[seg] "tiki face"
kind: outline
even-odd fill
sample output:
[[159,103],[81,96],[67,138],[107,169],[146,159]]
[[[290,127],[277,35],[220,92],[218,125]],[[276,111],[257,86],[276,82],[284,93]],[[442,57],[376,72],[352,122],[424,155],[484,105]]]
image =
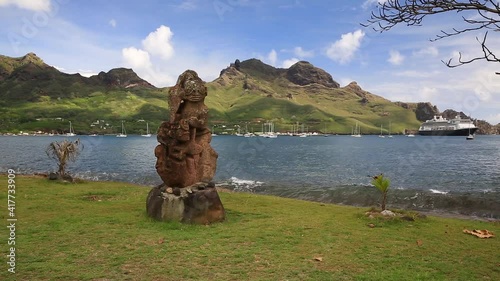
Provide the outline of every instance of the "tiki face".
[[184,80],[182,84],[183,92],[182,99],[191,102],[203,102],[207,94],[207,90],[202,80],[198,76],[188,72],[183,76]]

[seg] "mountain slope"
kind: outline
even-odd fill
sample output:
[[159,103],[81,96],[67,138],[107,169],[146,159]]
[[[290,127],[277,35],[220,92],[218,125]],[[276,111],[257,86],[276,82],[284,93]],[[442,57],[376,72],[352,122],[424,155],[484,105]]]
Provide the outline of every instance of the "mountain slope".
[[[120,125],[122,120],[128,120],[132,131],[140,132],[145,131],[145,124],[135,124],[137,120],[149,120],[153,122],[151,127],[159,124],[166,114],[167,103],[165,89],[158,89],[138,76],[133,70],[124,68],[113,69],[108,72],[103,72],[89,78],[76,74],[69,74],[63,73],[45,63],[32,52],[22,57],[16,59],[0,55],[0,131],[7,131],[18,132],[19,130],[34,131],[63,132],[68,129],[68,120],[72,121],[77,132],[84,133],[92,132],[107,133],[114,133]],[[91,126],[97,120],[106,120],[107,126]]]
[[[390,126],[391,133],[400,133],[407,129],[416,130],[422,121],[439,111],[429,103],[395,103],[364,90],[355,81],[342,88],[329,73],[303,60],[286,69],[272,67],[256,59],[241,61],[237,60],[221,72],[218,78],[206,84],[209,92],[205,102],[210,109],[210,123],[219,132],[226,129],[229,133],[238,128],[247,128],[252,131],[260,131],[264,122],[274,122],[276,131],[290,131],[298,125],[310,131],[326,131],[330,133],[349,134],[356,124],[360,124],[362,133],[380,134],[380,126],[387,134]],[[77,133],[115,133],[119,131],[122,119],[126,122],[127,131],[131,134],[145,133],[144,119],[152,130],[168,117],[167,88],[157,88],[139,77],[132,69],[118,68],[88,78],[77,74],[65,74],[46,64],[32,52],[20,58],[0,56],[0,132],[39,131],[63,133],[68,130],[68,120],[72,121]]]
[[381,124],[388,131],[390,122],[393,133],[400,132],[407,128],[416,129],[420,123],[412,110],[406,109],[381,97],[365,91],[354,81],[343,88],[325,71],[303,61],[297,63],[288,69],[280,69],[267,65],[256,59],[251,59],[240,63],[236,62],[221,72],[219,78],[207,84],[209,95],[206,102],[209,107],[217,110],[223,116],[237,123],[257,123],[264,120],[275,122],[278,129],[282,131],[289,131],[296,122],[306,124],[310,130],[326,131],[346,134],[351,132],[351,127],[359,122],[364,133],[379,133]]
[[130,69],[121,68],[112,70],[107,73],[103,72],[89,78],[84,77],[79,74],[67,74],[59,71],[53,67],[46,64],[38,57],[34,53],[30,53],[20,58],[11,58],[4,56],[0,56],[0,98],[12,101],[26,101],[35,102],[44,97],[57,98],[76,98],[87,97],[93,92],[113,89],[142,88],[154,89],[155,87],[146,81],[140,78]]

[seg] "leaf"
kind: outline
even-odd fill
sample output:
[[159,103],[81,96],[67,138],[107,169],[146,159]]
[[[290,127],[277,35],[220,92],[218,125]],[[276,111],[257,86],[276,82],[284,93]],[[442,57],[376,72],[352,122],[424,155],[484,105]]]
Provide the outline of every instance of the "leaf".
[[495,236],[491,231],[487,230],[472,230],[464,229],[463,231],[464,233],[473,235],[480,238],[491,238]]

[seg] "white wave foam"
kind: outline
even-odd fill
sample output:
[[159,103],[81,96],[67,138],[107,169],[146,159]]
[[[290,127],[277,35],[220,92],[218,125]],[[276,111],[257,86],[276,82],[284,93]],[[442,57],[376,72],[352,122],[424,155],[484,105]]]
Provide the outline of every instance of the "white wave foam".
[[431,192],[437,194],[448,194],[448,192],[436,190],[434,189],[430,189]]
[[259,181],[247,180],[239,179],[235,177],[231,177],[230,181],[234,184],[241,185],[254,185],[259,186],[263,184],[264,183]]
[[233,186],[235,190],[246,191],[253,191],[254,189],[255,188],[263,185],[265,183],[259,181],[249,180],[239,179],[235,177],[231,177],[229,181],[229,184]]
[[409,199],[413,200],[418,198],[419,197],[419,193],[417,193],[419,192],[415,193],[415,195],[411,197],[405,197],[405,199]]

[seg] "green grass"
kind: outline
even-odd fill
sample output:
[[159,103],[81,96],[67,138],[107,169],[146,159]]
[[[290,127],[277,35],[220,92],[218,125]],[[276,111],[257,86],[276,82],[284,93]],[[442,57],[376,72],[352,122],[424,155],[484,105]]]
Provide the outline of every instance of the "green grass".
[[[498,223],[430,217],[412,222],[395,220],[370,220],[364,216],[365,209],[243,193],[220,193],[227,215],[227,221],[207,226],[158,222],[146,217],[145,201],[149,188],[124,183],[108,182],[87,182],[75,184],[52,182],[42,178],[16,176],[16,212],[18,220],[16,224],[16,279],[8,272],[6,263],[2,262],[0,280],[114,280],[428,280],[500,280],[500,243],[498,237],[483,240],[462,233],[463,228],[474,229],[487,229],[500,235],[500,227]],[[7,177],[0,176],[1,219],[6,225]],[[6,260],[8,229],[0,230],[1,252]],[[375,228],[368,227],[368,223],[375,223]],[[314,257],[322,257],[322,261],[315,261]],[[422,246],[417,246],[417,240],[422,241]]]

